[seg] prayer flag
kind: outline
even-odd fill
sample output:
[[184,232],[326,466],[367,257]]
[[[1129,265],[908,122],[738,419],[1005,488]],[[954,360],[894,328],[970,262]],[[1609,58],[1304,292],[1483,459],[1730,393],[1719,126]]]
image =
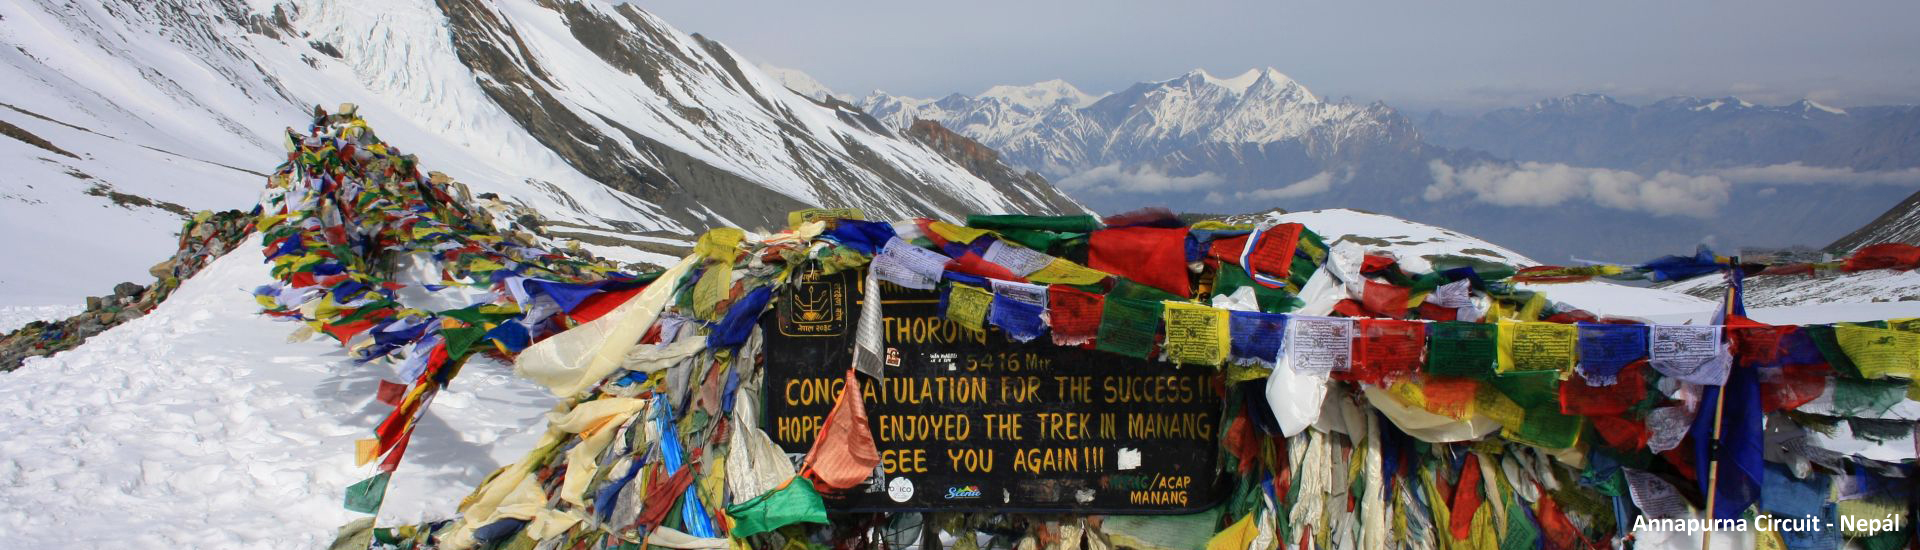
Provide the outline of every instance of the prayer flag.
[[1499,342],[1498,353],[1499,371],[1504,372],[1514,371],[1547,370],[1558,372],[1570,371],[1574,364],[1577,327],[1573,325],[1543,322],[1518,322],[1504,321],[1499,324],[1498,335]]
[[1054,345],[1077,346],[1092,342],[1099,330],[1104,300],[1101,295],[1090,293],[1062,285],[1052,287],[1047,295],[1049,303],[1046,313]]
[[1843,324],[1834,327],[1835,335],[1839,346],[1858,369],[1862,378],[1875,379],[1884,378],[1889,376],[1906,379],[1920,378],[1920,340],[1920,333],[1853,325]]
[[1346,371],[1351,369],[1353,338],[1353,319],[1307,316],[1289,316],[1287,323],[1284,349],[1291,369],[1302,372],[1317,372]]
[[910,289],[932,290],[940,279],[945,266],[951,259],[944,255],[916,246],[896,237],[889,240],[871,262],[871,268],[879,273],[879,278]]
[[1272,367],[1277,358],[1284,335],[1286,315],[1279,314],[1240,311],[1230,311],[1229,318],[1231,340],[1230,353],[1233,360],[1252,362],[1263,366]]
[[1353,369],[1349,375],[1342,378],[1379,386],[1386,386],[1415,372],[1420,368],[1423,349],[1426,343],[1425,322],[1376,319],[1364,319],[1358,321],[1353,354]]
[[1716,325],[1671,325],[1657,324],[1650,327],[1649,338],[1649,354],[1651,367],[1663,374],[1697,384],[1718,386],[1725,383],[1731,364],[1731,358],[1728,350],[1721,340],[1723,327]]
[[1093,269],[1116,274],[1185,298],[1190,297],[1185,245],[1187,237],[1187,229],[1137,226],[1096,231],[1091,234],[1088,263]]
[[1432,323],[1427,329],[1428,337],[1428,349],[1427,372],[1434,375],[1483,378],[1493,374],[1497,357],[1497,326],[1493,324],[1449,321]]
[[1180,364],[1219,365],[1226,360],[1230,347],[1228,337],[1228,311],[1202,305],[1178,302],[1164,302],[1164,317],[1166,337],[1165,353],[1171,361]]
[[950,285],[946,301],[945,317],[949,320],[957,323],[964,328],[975,331],[985,331],[985,321],[993,299],[993,294],[985,290],[970,285],[955,284]]
[[1594,386],[1605,386],[1611,384],[1621,369],[1647,355],[1647,325],[1632,324],[1628,325],[1611,324],[1577,323],[1578,351],[1578,373]]
[[1145,359],[1150,355],[1157,339],[1162,306],[1162,302],[1109,296],[1105,300],[1096,342],[1096,349],[1137,358]]

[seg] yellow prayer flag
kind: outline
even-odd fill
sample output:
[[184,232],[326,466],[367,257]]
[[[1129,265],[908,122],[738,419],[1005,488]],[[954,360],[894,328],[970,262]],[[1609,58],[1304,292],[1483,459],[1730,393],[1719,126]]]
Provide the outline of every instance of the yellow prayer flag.
[[1542,322],[1519,322],[1502,320],[1499,324],[1497,354],[1499,372],[1549,370],[1565,374],[1571,371],[1574,365],[1577,334],[1577,325]]
[[950,287],[946,315],[947,320],[953,321],[970,330],[979,331],[985,330],[985,321],[993,296],[991,292],[968,285],[955,284]]
[[1234,523],[1211,538],[1206,546],[1206,550],[1247,550],[1251,544],[1259,535],[1259,527],[1253,512],[1249,512]]
[[363,466],[369,463],[377,457],[378,447],[378,438],[368,438],[355,441],[355,448],[356,466]]
[[1864,378],[1873,379],[1885,378],[1889,376],[1906,379],[1920,379],[1920,353],[1920,333],[1843,324],[1835,327],[1837,341],[1844,352],[1857,366]]
[[1524,420],[1525,411],[1505,395],[1494,391],[1480,391],[1475,396],[1475,410],[1480,414],[1501,423],[1506,426],[1520,426]]
[[939,221],[932,221],[927,228],[947,240],[960,243],[970,243],[974,240],[989,233],[989,230],[972,228]]
[[695,255],[701,256],[711,261],[723,262],[731,264],[737,255],[739,246],[744,239],[744,231],[736,228],[723,227],[710,230],[699,238],[693,251]]
[[1545,294],[1535,292],[1521,308],[1518,314],[1517,318],[1524,321],[1538,321],[1547,304],[1547,302]]
[[1060,258],[1055,258],[1051,263],[1028,275],[1028,279],[1036,283],[1051,284],[1089,285],[1096,284],[1110,276],[1104,272],[1085,267],[1073,262]]
[[1229,351],[1228,328],[1228,311],[1198,304],[1164,301],[1163,316],[1166,336],[1165,353],[1170,360],[1179,364],[1204,365],[1218,365],[1225,362]]
[[864,213],[858,208],[836,208],[832,209],[812,208],[788,212],[788,228],[797,228],[805,224],[822,220],[842,219],[865,220]]
[[477,258],[466,264],[466,269],[470,272],[490,272],[505,269],[504,265],[485,258]]
[[1898,318],[1894,319],[1890,319],[1886,321],[1890,329],[1905,332],[1916,333],[1920,333],[1920,318]]
[[709,266],[695,284],[691,296],[694,315],[701,320],[717,320],[722,312],[718,308],[718,303],[727,297],[731,286],[732,270],[729,264],[709,264]]

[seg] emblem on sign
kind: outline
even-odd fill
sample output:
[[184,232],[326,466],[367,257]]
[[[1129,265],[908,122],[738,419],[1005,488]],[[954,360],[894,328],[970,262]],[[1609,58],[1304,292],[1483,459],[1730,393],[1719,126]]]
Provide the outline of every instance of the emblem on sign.
[[798,282],[788,287],[778,310],[781,333],[786,336],[807,337],[837,337],[846,333],[850,299],[847,286],[842,279],[844,274],[830,276],[822,275],[817,269],[809,269],[797,275]]

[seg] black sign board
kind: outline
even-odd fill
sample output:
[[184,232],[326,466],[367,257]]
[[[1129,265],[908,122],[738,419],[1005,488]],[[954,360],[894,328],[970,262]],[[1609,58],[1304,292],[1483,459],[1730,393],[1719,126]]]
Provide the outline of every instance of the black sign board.
[[[937,292],[912,290],[883,282],[885,381],[862,378],[865,407],[884,463],[867,484],[843,495],[827,495],[829,507],[855,511],[1008,511],[1137,514],[1179,513],[1209,508],[1225,495],[1224,481],[1216,468],[1222,399],[1216,370],[1141,360],[1040,341],[1015,343],[995,329],[975,333],[943,318]],[[858,272],[828,276],[807,275],[780,295],[774,313],[762,319],[765,336],[764,429],[795,459],[807,452],[844,384],[863,295]]]

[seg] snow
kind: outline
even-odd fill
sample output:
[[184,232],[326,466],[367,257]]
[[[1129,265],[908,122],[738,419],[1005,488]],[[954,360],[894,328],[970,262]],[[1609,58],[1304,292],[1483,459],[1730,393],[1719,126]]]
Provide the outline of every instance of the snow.
[[1061,103],[1065,103],[1075,108],[1084,108],[1107,94],[1094,95],[1083,92],[1071,84],[1061,79],[1054,79],[1025,86],[1003,85],[993,86],[975,97],[982,98],[995,98],[1036,111]]
[[[1774,276],[1754,277],[1746,280],[1745,301],[1749,307],[1767,307],[1809,304],[1868,304],[1920,299],[1920,274],[1913,271],[1870,270],[1823,277],[1789,276]],[[1665,288],[1677,292],[1698,292],[1723,286],[1722,281],[1714,277],[1702,277],[1674,284]]]
[[52,321],[64,319],[80,313],[84,311],[84,307],[79,305],[44,305],[42,306],[0,306],[0,334],[9,333],[35,321]]
[[796,69],[778,67],[761,62],[758,67],[769,76],[800,95],[819,100],[839,96],[836,92],[807,73]]
[[[351,365],[333,341],[285,342],[295,325],[262,317],[247,290],[270,279],[255,250],[244,248],[212,263],[151,314],[105,332],[75,350],[28,362],[0,383],[0,528],[16,548],[323,548],[338,526],[358,516],[340,508],[345,487],[374,473],[353,465],[354,440],[367,437],[389,409],[371,399],[379,379],[393,376],[387,365]],[[438,398],[414,435],[406,460],[396,473],[379,522],[386,524],[450,517],[457,502],[495,468],[516,459],[536,442],[553,399],[500,364],[476,362]]]
[[1400,218],[1348,209],[1322,209],[1265,216],[1276,223],[1300,223],[1323,237],[1330,244],[1343,239],[1354,240],[1370,250],[1386,250],[1392,252],[1405,270],[1418,273],[1434,270],[1431,259],[1446,256],[1469,258],[1520,267],[1538,265],[1535,261],[1517,252],[1452,230],[1405,220]]

